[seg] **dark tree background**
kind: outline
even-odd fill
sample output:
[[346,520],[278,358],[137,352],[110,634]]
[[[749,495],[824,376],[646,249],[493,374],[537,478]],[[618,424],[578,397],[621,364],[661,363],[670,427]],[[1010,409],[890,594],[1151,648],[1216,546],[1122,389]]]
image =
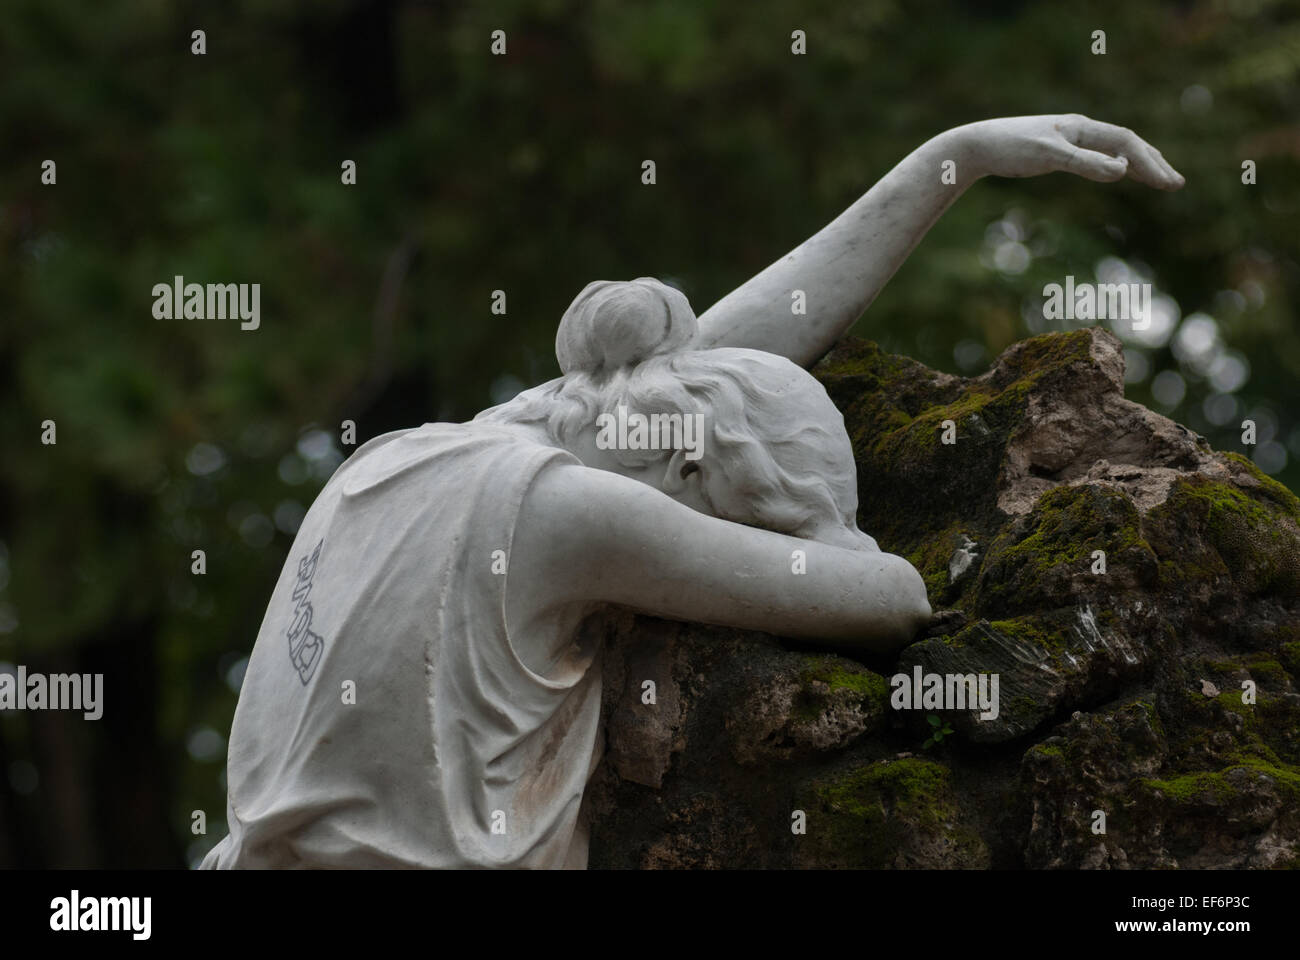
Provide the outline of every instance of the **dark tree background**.
[[[240,676],[299,518],[341,457],[340,422],[355,420],[359,439],[432,420],[459,420],[557,373],[552,341],[560,313],[586,281],[652,275],[674,282],[702,309],[827,222],[920,142],[948,127],[992,116],[1076,111],[1136,129],[1188,178],[1176,195],[1061,176],[978,183],[934,229],[854,331],[944,370],[974,374],[1011,341],[1058,326],[1042,320],[1041,288],[1064,279],[1148,279],[1161,297],[1150,335],[1129,341],[1129,394],[1300,487],[1300,422],[1294,402],[1300,359],[1294,312],[1300,293],[1300,8],[1278,0],[1194,0],[1144,3],[826,2],[659,0],[511,0],[467,9],[449,3],[240,0],[227,4],[7,0],[0,14],[0,662],[36,671],[105,673],[105,716],[93,724],[72,713],[0,714],[0,866],[185,866],[224,834],[224,757]],[[189,281],[261,283],[261,329],[243,333],[235,320],[155,320],[151,288],[179,274]],[[1256,420],[1259,444],[1242,447],[1240,422]],[[191,575],[191,550],[207,551],[207,575]],[[489,53],[494,29],[507,31],[507,55]],[[207,836],[191,834],[192,811],[208,814]],[[357,185],[340,183],[342,161],[356,161]],[[39,442],[45,419],[57,422],[57,445]],[[1258,184],[1242,185],[1242,161],[1256,161]],[[206,31],[207,54],[191,54],[192,30]],[[791,54],[794,29],[807,32],[807,55]],[[45,159],[57,162],[57,185],[40,183]],[[493,290],[506,291],[507,315],[490,312]],[[641,184],[643,160],[656,161],[657,184]],[[1093,30],[1106,31],[1106,55],[1091,53]]]

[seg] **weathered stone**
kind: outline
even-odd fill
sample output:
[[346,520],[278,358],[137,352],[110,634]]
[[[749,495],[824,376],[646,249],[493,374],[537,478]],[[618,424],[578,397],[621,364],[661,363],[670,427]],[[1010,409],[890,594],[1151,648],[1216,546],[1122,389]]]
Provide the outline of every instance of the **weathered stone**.
[[[1300,862],[1300,500],[1237,453],[1216,452],[1184,427],[1123,398],[1123,353],[1115,336],[1098,328],[1032,338],[1009,348],[982,377],[951,377],[862,341],[846,340],[815,371],[845,416],[859,470],[859,526],[922,572],[936,615],[930,629],[896,658],[838,657],[762,635],[638,619],[625,623],[607,652],[615,666],[606,687],[610,756],[591,795],[593,866],[1124,867],[1277,867]],[[940,714],[955,732],[933,742],[925,711],[891,711],[884,679],[917,665],[931,673],[999,674],[999,717],[981,721],[973,710]],[[659,713],[646,715],[636,699],[639,675],[663,677]],[[957,424],[957,444],[941,443],[943,421]],[[807,834],[791,834],[795,810],[805,812]],[[1105,813],[1106,833],[1094,833],[1098,810]]]

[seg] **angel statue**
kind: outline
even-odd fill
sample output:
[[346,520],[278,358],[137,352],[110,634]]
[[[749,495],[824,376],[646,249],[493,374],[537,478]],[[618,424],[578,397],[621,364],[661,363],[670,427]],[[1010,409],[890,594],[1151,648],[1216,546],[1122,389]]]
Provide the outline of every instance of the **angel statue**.
[[[1100,182],[1130,177],[1158,189],[1178,189],[1184,181],[1154,148],[1129,130],[1073,114],[986,120],[948,130],[920,146],[828,225],[697,317],[682,292],[652,279],[589,284],[560,320],[555,349],[562,375],[464,423],[430,423],[372,438],[337,469],[307,512],[267,607],[240,694],[227,754],[229,835],[207,855],[202,867],[586,867],[583,791],[600,757],[600,642],[589,620],[611,604],[654,616],[750,629],[888,654],[908,644],[932,615],[918,571],[857,528],[856,470],[843,418],[807,371],[861,315],[937,218],[971,183],[984,176],[1024,177],[1064,170]],[[609,440],[608,417],[634,415],[652,426]],[[702,427],[689,450],[678,427],[689,416]],[[792,292],[805,293],[806,314],[791,312]]]

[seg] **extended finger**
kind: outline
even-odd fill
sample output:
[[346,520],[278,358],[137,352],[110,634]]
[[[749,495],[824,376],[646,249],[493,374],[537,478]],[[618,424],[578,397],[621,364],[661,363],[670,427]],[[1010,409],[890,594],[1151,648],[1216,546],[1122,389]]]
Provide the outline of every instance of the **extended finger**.
[[1159,166],[1165,171],[1167,179],[1167,185],[1161,188],[1175,190],[1181,188],[1185,183],[1185,178],[1172,167],[1165,159],[1159,150],[1150,144],[1146,144],[1147,149]]
[[1067,141],[1077,146],[1126,158],[1129,163],[1129,175],[1135,180],[1158,189],[1177,189],[1183,185],[1183,178],[1159,156],[1158,152],[1130,129],[1084,117],[1072,118],[1061,125],[1061,132]]

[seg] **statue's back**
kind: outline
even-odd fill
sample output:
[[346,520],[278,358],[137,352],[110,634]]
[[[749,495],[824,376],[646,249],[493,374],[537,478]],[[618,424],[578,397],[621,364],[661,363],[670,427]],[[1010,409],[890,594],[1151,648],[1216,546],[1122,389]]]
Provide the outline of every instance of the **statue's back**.
[[[267,610],[240,694],[228,753],[228,836],[205,859],[203,867],[435,867],[584,865],[573,860],[578,809],[597,746],[600,686],[592,645],[576,646],[542,677],[523,663],[505,621],[505,591],[508,578],[510,549],[521,501],[537,473],[555,460],[577,462],[564,451],[527,441],[508,428],[474,423],[434,424],[381,436],[365,444],[336,472],[305,517]],[[539,625],[548,637],[530,637],[527,649],[565,649],[562,634],[575,634],[579,610]]]

